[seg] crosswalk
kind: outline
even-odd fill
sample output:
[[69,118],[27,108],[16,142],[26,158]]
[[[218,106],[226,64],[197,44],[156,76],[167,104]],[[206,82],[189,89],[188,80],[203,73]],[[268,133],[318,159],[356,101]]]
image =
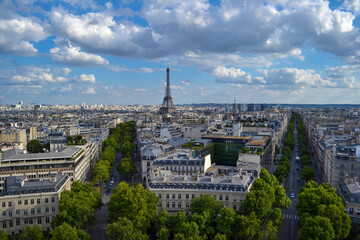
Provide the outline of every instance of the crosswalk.
[[298,215],[290,214],[283,214],[284,219],[292,219],[300,221],[298,220],[300,220]]

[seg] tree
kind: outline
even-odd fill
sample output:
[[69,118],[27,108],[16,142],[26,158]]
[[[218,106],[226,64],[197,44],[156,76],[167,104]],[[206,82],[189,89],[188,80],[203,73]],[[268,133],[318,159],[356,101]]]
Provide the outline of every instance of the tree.
[[142,232],[146,232],[146,231],[150,224],[155,218],[157,214],[157,209],[159,198],[155,194],[144,188],[138,184],[132,187],[131,188],[127,182],[121,182],[113,191],[113,193],[108,204],[109,214],[108,223],[116,222],[119,217],[125,217],[131,221],[137,229],[142,229]]
[[144,240],[148,239],[148,237],[140,231],[138,230],[134,227],[132,222],[125,217],[120,217],[118,220],[108,225],[107,228],[106,232],[110,237],[113,240]]
[[8,235],[6,231],[4,230],[0,230],[0,240],[8,240]]
[[123,158],[117,167],[117,169],[120,175],[122,175],[126,177],[130,175],[135,174],[137,172],[136,167],[130,158],[124,157],[126,158]]
[[8,235],[6,231],[4,230],[0,230],[0,240],[8,240]]
[[280,149],[278,145],[276,143],[275,148],[275,153],[278,154],[280,153]]
[[254,212],[252,212],[249,216],[239,215],[238,214],[235,218],[234,240],[246,240],[250,239],[254,240],[258,240],[262,239],[262,229],[261,222],[256,216]]
[[44,238],[43,231],[41,227],[37,225],[34,225],[34,227],[28,226],[27,225],[24,229],[24,231],[21,235],[21,238],[24,240],[43,240]]
[[350,233],[351,223],[350,219],[347,214],[343,211],[341,211],[337,205],[331,204],[327,206],[323,204],[319,206],[318,211],[318,215],[321,216],[329,218],[330,221],[334,230],[335,235],[335,239],[344,239]]
[[304,155],[303,157],[302,155],[300,162],[301,160],[301,164],[305,166],[306,165],[311,165],[312,161],[310,156],[308,155]]
[[72,227],[68,224],[67,223],[63,223],[63,224],[58,226],[51,231],[51,236],[52,234],[51,240],[90,240],[90,236],[82,230],[79,230],[74,227]]
[[94,168],[92,181],[95,182],[101,183],[104,181],[108,180],[110,177],[109,173],[110,165],[107,161],[102,160],[95,162],[95,166]]
[[275,201],[273,205],[275,207],[284,208],[284,209],[288,208],[291,204],[291,200],[286,196],[286,193],[284,187],[280,185],[279,185],[275,187]]
[[278,181],[274,175],[270,175],[268,171],[264,168],[261,168],[260,173],[259,175],[261,179],[262,179],[272,187],[274,187],[280,184],[279,183]]
[[214,238],[214,240],[226,240],[227,239],[226,235],[225,235],[218,233],[217,233]]
[[229,239],[233,235],[233,231],[235,222],[235,217],[236,213],[234,209],[232,208],[231,208],[224,207],[220,210],[219,215],[216,220],[216,226],[217,224],[216,230],[218,233],[223,234]]
[[335,238],[335,234],[333,228],[329,219],[325,217],[317,216],[313,217],[309,216],[301,220],[301,227],[298,233],[298,236],[299,240],[306,240],[310,239],[319,240],[330,240]]
[[174,240],[202,240],[203,238],[199,235],[199,231],[198,226],[195,222],[184,222],[180,224],[178,232],[174,234]]
[[[247,195],[241,205],[241,209],[242,213],[246,215],[250,215],[253,211],[257,217],[262,220],[264,220],[268,215],[271,209],[274,200],[272,200],[270,195],[266,192],[262,190],[251,190]],[[274,196],[274,193],[271,194]]]
[[279,230],[283,222],[283,220],[284,218],[282,213],[280,209],[279,208],[275,208],[275,210],[274,208],[270,214],[269,219],[270,221],[271,219],[273,226],[276,226],[278,230]]
[[155,232],[158,232],[163,228],[167,229],[168,225],[168,220],[169,216],[167,211],[166,210],[162,210],[156,217],[154,225],[154,228]]
[[265,229],[263,233],[263,239],[266,240],[276,240],[277,238],[277,234],[278,230],[277,230],[276,226],[274,226],[271,220],[266,224]]
[[205,211],[200,214],[196,213],[191,214],[190,220],[191,222],[195,222],[198,226],[199,227],[200,235],[206,235],[208,238],[209,239],[213,238],[216,232],[214,226],[214,220],[208,211]]
[[208,195],[203,195],[199,197],[197,197],[191,201],[190,208],[189,207],[191,214],[196,213],[201,214],[206,211],[210,213],[211,219],[215,219],[219,212],[222,207],[222,203],[214,198],[212,195],[206,194]]
[[27,145],[27,151],[30,153],[37,153],[42,152],[42,145],[38,140],[34,139],[32,140],[30,140]]
[[301,174],[301,178],[306,181],[315,180],[315,175],[314,171],[311,167],[307,166],[306,166],[302,169]]
[[101,198],[101,194],[90,184],[85,184],[78,181],[73,182],[71,191],[65,191],[61,193],[60,204],[59,209],[60,213],[52,223],[53,228],[57,226],[61,225],[66,222],[72,226],[76,227],[80,229],[84,229],[92,224],[95,220],[95,213],[97,209],[101,208],[102,204]]
[[158,240],[168,240],[170,237],[170,233],[168,229],[163,227],[164,228],[161,228],[158,232],[157,230],[156,236]]

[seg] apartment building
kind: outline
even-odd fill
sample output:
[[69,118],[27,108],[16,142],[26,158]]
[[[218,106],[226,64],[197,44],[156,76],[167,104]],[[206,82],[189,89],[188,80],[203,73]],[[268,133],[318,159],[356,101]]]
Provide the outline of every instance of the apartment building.
[[35,224],[41,226],[44,231],[49,231],[51,228],[51,222],[59,213],[59,203],[61,191],[70,190],[71,186],[70,177],[67,175],[51,174],[48,176],[43,178],[31,179],[24,176],[5,177],[4,189],[0,194],[0,202],[1,206],[0,217],[0,228],[6,231],[10,235],[19,234],[27,226],[34,226]]
[[72,181],[79,180],[84,181],[89,174],[91,166],[99,155],[98,153],[91,154],[92,151],[90,143],[82,146],[68,146],[58,151],[42,153],[28,153],[25,151],[17,149],[12,149],[3,153],[0,166],[0,193],[2,193],[6,176],[7,177],[16,176],[25,176],[29,179],[33,179],[46,177],[52,174],[67,174]]
[[[163,170],[163,168],[154,168],[148,173],[147,182],[147,188],[154,193],[160,198],[158,209],[159,211],[166,210],[171,214],[172,214],[178,211],[185,211],[190,207],[191,200],[202,195],[209,194],[224,204],[224,206],[233,208],[239,211],[241,202],[243,201],[257,177],[242,168],[223,166],[218,166],[212,165],[205,174],[182,175],[176,174],[168,170]],[[260,171],[260,165],[257,165],[257,171]]]

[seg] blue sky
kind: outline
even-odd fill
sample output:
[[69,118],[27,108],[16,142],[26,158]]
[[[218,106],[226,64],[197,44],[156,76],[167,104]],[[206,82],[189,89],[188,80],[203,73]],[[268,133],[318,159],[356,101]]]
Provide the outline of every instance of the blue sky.
[[331,1],[309,0],[240,1],[234,0],[146,0],[103,1],[87,0],[38,1],[32,0],[2,0],[0,5],[0,92],[2,104],[10,104],[21,100],[25,103],[52,104],[77,104],[84,102],[91,104],[161,104],[165,90],[166,66],[170,65],[173,97],[175,104],[198,103],[231,103],[235,98],[238,103],[360,103],[360,0]]

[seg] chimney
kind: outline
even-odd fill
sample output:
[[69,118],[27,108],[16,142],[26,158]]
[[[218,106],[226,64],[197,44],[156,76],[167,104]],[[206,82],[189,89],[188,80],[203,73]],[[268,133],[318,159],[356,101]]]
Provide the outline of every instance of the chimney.
[[21,184],[20,182],[21,187],[24,187],[25,180],[23,179],[21,179]]

